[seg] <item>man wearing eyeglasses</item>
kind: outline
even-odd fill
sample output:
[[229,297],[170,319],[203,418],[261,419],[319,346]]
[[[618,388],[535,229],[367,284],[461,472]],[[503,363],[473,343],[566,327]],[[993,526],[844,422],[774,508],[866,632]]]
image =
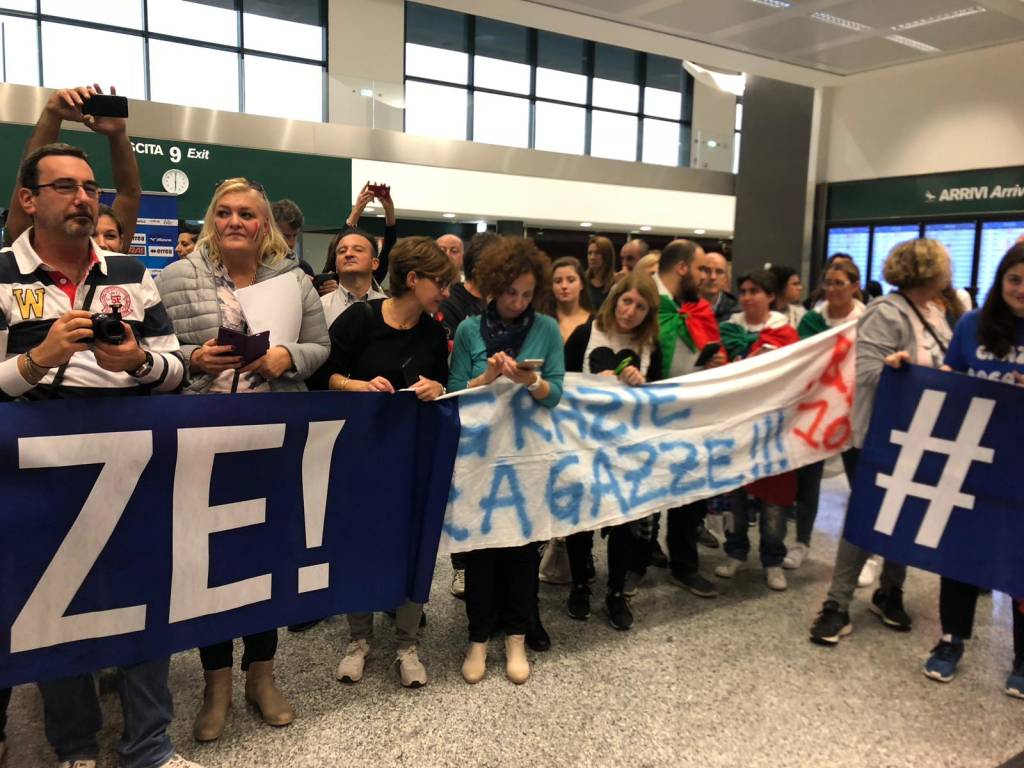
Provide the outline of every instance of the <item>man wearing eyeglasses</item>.
[[[0,252],[0,400],[32,400],[173,392],[180,388],[185,374],[178,343],[152,277],[138,259],[101,250],[92,239],[98,213],[98,187],[83,150],[64,144],[50,144],[33,151],[24,159],[19,174],[18,200],[34,224],[10,247]],[[124,735],[118,750],[123,768],[188,768],[197,766],[175,754],[166,730],[174,715],[168,684],[168,657],[119,668],[118,683],[124,714]],[[95,768],[99,750],[97,734],[103,723],[92,674],[41,682],[46,734],[63,768]],[[121,317],[121,343],[117,343],[117,321],[105,325],[106,333],[96,333],[92,313],[112,314],[116,308]]]

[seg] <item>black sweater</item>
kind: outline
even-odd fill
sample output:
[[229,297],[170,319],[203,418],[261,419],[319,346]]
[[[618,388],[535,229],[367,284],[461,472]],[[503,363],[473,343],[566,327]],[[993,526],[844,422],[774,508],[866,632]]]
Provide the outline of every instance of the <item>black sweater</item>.
[[[584,372],[584,357],[591,340],[594,318],[590,318],[587,322],[579,326],[572,332],[565,345],[565,366],[567,372]],[[600,373],[606,370],[614,370],[620,362],[628,357],[633,357],[635,361],[640,359],[639,351],[625,347],[618,349],[609,349],[605,347],[599,347],[591,351],[589,368],[591,373]],[[647,370],[642,372],[649,383],[662,379],[663,374],[661,350],[660,345],[654,342]]]

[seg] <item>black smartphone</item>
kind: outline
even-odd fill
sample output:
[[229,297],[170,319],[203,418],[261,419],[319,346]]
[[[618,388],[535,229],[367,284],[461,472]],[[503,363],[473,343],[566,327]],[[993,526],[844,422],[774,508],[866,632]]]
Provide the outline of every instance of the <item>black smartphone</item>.
[[332,281],[337,281],[337,272],[327,272],[314,276],[313,281],[313,285],[315,289],[319,289],[325,282]]
[[83,102],[82,113],[99,117],[107,117],[128,118],[128,102],[126,97],[121,96],[96,94]]
[[701,351],[696,362],[696,366],[700,367],[705,365],[718,353],[721,348],[721,344],[718,342],[709,342]]

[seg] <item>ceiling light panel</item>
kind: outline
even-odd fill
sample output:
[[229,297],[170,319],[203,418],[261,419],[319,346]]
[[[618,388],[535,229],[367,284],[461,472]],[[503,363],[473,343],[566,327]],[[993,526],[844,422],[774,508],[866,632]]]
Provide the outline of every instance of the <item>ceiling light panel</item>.
[[975,15],[981,13],[985,13],[987,9],[980,6],[973,6],[958,10],[892,26],[892,31],[904,31],[943,22]]
[[931,53],[940,52],[939,48],[899,35],[888,35],[884,39],[927,53]]
[[862,32],[871,30],[870,26],[819,11],[811,14],[810,18],[820,22],[847,29],[853,31]]
[[784,0],[748,0],[750,2],[767,7],[779,9],[785,9],[791,7],[791,3],[787,2]]

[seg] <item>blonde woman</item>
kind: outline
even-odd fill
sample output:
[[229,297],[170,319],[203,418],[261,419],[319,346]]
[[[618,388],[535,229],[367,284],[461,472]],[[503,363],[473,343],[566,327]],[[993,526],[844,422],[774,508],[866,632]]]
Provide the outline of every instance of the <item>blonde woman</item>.
[[[157,282],[189,368],[190,381],[185,394],[277,392],[306,391],[304,380],[320,367],[330,353],[321,300],[294,258],[288,258],[289,248],[271,216],[270,204],[261,186],[242,177],[220,182],[208,207],[195,251],[163,270]],[[295,312],[302,316],[298,340],[272,347],[261,357],[247,365],[231,346],[217,344],[220,327],[248,334],[250,330],[235,291],[281,276],[297,283]],[[271,726],[285,726],[293,720],[292,708],[274,682],[273,671],[277,642],[276,628],[245,636],[241,667],[246,672],[245,697]],[[195,719],[193,733],[198,741],[215,741],[223,731],[231,701],[232,675],[232,639],[200,649],[206,684],[203,704]]]

